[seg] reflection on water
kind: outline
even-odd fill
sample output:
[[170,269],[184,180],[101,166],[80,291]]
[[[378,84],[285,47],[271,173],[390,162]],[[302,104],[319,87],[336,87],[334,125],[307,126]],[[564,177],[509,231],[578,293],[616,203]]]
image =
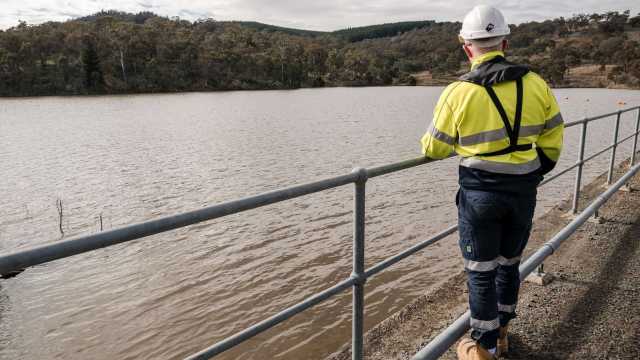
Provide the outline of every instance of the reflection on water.
[[[298,90],[294,91],[199,93],[185,94],[0,100],[0,159],[4,181],[0,182],[3,204],[0,208],[0,252],[59,239],[55,200],[63,199],[65,236],[97,232],[101,215],[106,229],[350,171],[351,167],[377,165],[417,156],[419,141],[441,88],[418,87]],[[217,341],[349,276],[351,263],[352,187],[344,187],[29,269],[19,277],[0,282],[0,358],[59,359],[171,359],[183,357]],[[451,159],[367,182],[367,267],[455,223],[456,159]],[[221,359],[313,359],[329,354],[350,338],[350,293],[344,293],[227,353]],[[460,267],[453,236],[392,268],[367,282],[366,326],[370,328]],[[640,92],[617,90],[555,90],[566,120],[619,109],[617,103],[640,104]],[[574,178],[567,176],[541,190],[539,213],[569,193]],[[611,124],[605,121],[590,126],[589,150],[611,142]],[[575,162],[578,128],[569,131],[561,167]],[[587,181],[605,169],[606,155],[586,169]],[[623,116],[622,134],[632,130],[634,114]],[[630,145],[621,147],[620,160],[629,154]]]

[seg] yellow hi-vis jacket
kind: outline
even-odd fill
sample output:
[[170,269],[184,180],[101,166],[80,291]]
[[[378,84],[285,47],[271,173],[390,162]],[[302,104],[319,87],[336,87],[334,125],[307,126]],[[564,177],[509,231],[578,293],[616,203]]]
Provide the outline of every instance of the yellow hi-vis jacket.
[[[423,154],[430,158],[439,159],[447,157],[454,152],[462,157],[460,166],[499,174],[520,175],[536,172],[543,174],[551,170],[559,158],[563,141],[563,120],[555,98],[547,84],[541,77],[525,68],[524,75],[520,75],[522,90],[521,122],[517,141],[517,145],[525,149],[497,155],[488,155],[510,147],[509,135],[499,111],[489,93],[492,89],[503,108],[512,130],[516,115],[517,92],[516,81],[509,79],[509,74],[519,70],[513,67],[499,73],[493,72],[479,81],[486,81],[481,84],[468,81],[457,81],[449,85],[443,92],[435,108],[433,120],[426,133],[421,140]],[[485,54],[473,61],[471,75],[481,70],[494,69],[493,62],[506,61],[502,52],[494,51]]]

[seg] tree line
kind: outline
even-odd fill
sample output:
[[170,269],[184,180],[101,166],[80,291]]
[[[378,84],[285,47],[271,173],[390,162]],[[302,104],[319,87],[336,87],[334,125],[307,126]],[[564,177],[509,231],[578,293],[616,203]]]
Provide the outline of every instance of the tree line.
[[[347,29],[334,32],[320,32],[286,28],[251,22],[220,22],[210,19],[193,21],[158,16],[149,12],[132,14],[116,11],[104,11],[93,15],[64,22],[49,22],[34,26],[21,21],[17,26],[0,32],[0,96],[17,96],[252,89],[284,89],[331,86],[411,85],[416,83],[415,73],[428,71],[435,77],[452,77],[466,71],[468,65],[457,41],[460,22],[416,21]],[[510,56],[513,60],[528,64],[555,85],[562,85],[568,69],[582,64],[615,65],[610,77],[614,82],[640,87],[640,16],[633,17],[626,11],[585,15],[512,25]]]

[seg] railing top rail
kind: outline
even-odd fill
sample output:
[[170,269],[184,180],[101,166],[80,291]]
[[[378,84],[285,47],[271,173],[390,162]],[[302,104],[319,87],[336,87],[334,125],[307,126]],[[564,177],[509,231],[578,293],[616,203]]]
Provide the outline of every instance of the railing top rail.
[[[214,205],[200,209],[174,215],[163,217],[94,234],[77,236],[66,240],[45,244],[0,255],[0,275],[59,259],[130,241],[168,231],[252,209],[342,186],[357,181],[364,173],[355,171],[350,173],[317,181],[289,187]],[[372,178],[437,161],[420,156],[415,158],[381,166],[365,169],[364,176],[368,178]],[[583,123],[593,121],[640,108],[639,106],[629,108],[568,123],[564,127],[569,127]]]
[[570,122],[565,123],[565,128],[573,127],[574,126],[587,122],[587,123],[593,121],[605,118],[616,115],[620,113],[620,114],[635,110],[640,108],[640,106],[634,106],[636,107],[632,107],[613,112],[595,116],[593,117],[586,117],[582,119]]
[[151,220],[89,235],[76,236],[66,240],[45,244],[17,251],[0,256],[0,274],[4,274],[40,264],[145,237],[237,213],[345,185],[357,181],[360,174],[353,172],[348,174],[272,191],[257,195],[226,202],[195,210]]
[[64,240],[40,245],[0,255],[0,275],[52,261],[130,241],[191,225],[272,204],[304,196],[356,182],[362,177],[371,178],[380,176],[436,161],[423,156],[369,169],[355,169],[351,173],[268,192],[236,200],[225,202],[200,209],[147,221],[89,235],[81,235]]

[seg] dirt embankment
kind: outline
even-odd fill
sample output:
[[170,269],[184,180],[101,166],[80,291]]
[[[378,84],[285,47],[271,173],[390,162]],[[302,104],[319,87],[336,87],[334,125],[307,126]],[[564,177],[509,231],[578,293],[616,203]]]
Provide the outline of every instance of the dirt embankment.
[[[506,358],[544,360],[569,359],[640,359],[640,312],[637,301],[640,297],[640,174],[629,183],[637,191],[627,192],[619,191],[600,211],[602,223],[587,223],[566,241],[560,249],[545,262],[545,270],[555,275],[556,280],[545,287],[524,283],[518,307],[519,316],[513,323],[511,334],[511,351]],[[424,295],[368,332],[365,339],[365,358],[369,360],[410,359],[414,354],[467,309],[467,293],[463,269],[440,287]],[[535,221],[526,257],[536,250],[571,220],[567,215],[571,201],[566,200]],[[584,189],[581,196],[582,207],[603,191],[604,175],[598,178]],[[350,350],[346,345],[341,351],[331,356],[331,360],[350,360]],[[629,167],[627,162],[617,169],[618,177]],[[456,359],[452,349],[442,359]]]

